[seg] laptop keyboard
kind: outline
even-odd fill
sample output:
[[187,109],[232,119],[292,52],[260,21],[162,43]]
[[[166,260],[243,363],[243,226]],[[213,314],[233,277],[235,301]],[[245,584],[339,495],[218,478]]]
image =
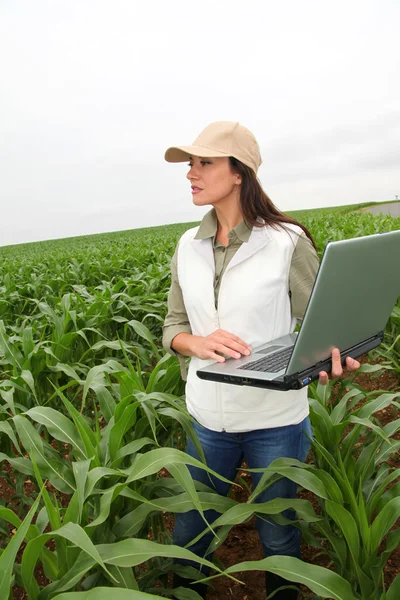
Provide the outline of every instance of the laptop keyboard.
[[250,362],[238,368],[238,370],[248,370],[262,372],[277,372],[285,368],[289,361],[293,348],[293,346],[289,346],[279,351],[265,357],[263,357],[255,361]]

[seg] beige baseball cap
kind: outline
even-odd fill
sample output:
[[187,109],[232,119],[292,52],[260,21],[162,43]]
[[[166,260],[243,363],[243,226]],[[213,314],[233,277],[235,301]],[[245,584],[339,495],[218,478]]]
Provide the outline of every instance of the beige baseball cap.
[[176,146],[168,148],[165,154],[165,160],[169,162],[184,162],[188,160],[190,156],[194,156],[207,158],[220,157],[233,157],[248,166],[256,173],[262,162],[260,154],[259,146],[253,134],[238,122],[223,121],[212,123],[206,127],[196,139],[191,146]]

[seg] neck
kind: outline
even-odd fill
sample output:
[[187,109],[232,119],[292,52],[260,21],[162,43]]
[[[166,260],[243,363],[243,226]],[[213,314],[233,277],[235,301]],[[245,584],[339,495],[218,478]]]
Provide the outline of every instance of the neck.
[[218,203],[218,206],[214,206],[218,222],[218,228],[220,232],[226,235],[240,223],[243,219],[243,215],[240,209],[239,201],[232,202],[227,203]]

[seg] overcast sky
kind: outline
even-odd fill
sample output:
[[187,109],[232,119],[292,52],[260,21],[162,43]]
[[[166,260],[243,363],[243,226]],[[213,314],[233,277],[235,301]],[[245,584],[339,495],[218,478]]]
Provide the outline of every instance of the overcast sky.
[[400,191],[400,0],[0,0],[0,245],[201,219],[205,211],[192,205],[185,165],[164,163],[164,151],[170,145],[191,143],[208,123],[217,120],[238,120],[253,131],[259,142],[263,159],[259,174],[264,188],[281,210],[288,210],[393,199]]

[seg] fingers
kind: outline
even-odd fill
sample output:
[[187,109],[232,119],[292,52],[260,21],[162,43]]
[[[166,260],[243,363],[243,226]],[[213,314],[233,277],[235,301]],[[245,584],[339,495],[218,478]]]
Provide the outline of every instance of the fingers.
[[238,359],[244,356],[248,356],[251,352],[250,346],[239,337],[223,330],[218,330],[206,338],[213,345],[212,349],[222,353],[230,357]]
[[332,350],[332,368],[331,370],[332,378],[337,378],[341,377],[343,373],[343,369],[341,363],[341,357],[339,349],[336,348]]
[[321,371],[319,374],[319,383],[322,385],[327,385],[329,380],[328,374],[324,371]]
[[346,360],[346,366],[349,370],[354,371],[359,369],[360,367],[360,362],[350,357],[347,357]]
[[223,343],[230,348],[243,355],[248,355],[251,353],[251,349],[249,345],[237,336],[226,331],[222,330],[218,330],[211,335],[220,338]]
[[[332,366],[331,375],[333,379],[337,379],[343,375],[343,369],[341,363],[341,358],[340,351],[336,348],[332,350]],[[352,371],[356,371],[360,366],[360,362],[350,357],[346,357],[346,367]],[[324,371],[319,372],[319,383],[326,386],[329,380],[328,374]]]
[[207,359],[207,358],[215,360],[217,362],[221,363],[225,362],[225,357],[210,351],[208,354],[206,354],[203,358]]
[[193,338],[195,343],[192,347],[193,351],[193,354],[202,359],[212,359],[218,362],[224,362],[225,360],[224,356],[238,359],[244,356],[248,356],[251,352],[250,346],[239,337],[220,329],[207,336],[203,337],[198,336]]

